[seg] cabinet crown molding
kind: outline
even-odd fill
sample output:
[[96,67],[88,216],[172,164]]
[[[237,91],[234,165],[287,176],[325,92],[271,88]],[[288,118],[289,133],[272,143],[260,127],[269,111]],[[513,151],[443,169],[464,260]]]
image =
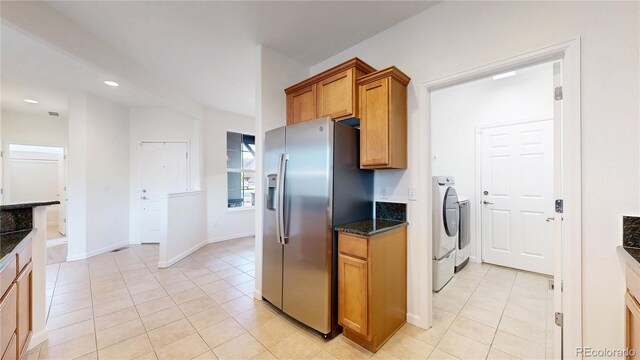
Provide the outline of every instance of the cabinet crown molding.
[[391,77],[395,79],[403,85],[407,86],[411,80],[409,76],[404,73],[394,66],[390,66],[390,67],[373,72],[361,77],[356,81],[357,85],[361,85],[373,82],[381,79],[387,77]]
[[376,71],[376,69],[366,63],[358,58],[356,57],[344,62],[305,80],[289,87],[284,90],[287,95],[318,82],[344,71],[353,68],[360,69],[363,73],[368,74]]

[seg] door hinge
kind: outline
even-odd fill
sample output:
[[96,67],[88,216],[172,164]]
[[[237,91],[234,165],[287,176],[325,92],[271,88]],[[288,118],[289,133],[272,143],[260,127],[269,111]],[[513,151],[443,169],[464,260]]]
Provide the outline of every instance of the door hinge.
[[187,160],[188,158],[188,153],[185,153]]
[[4,151],[0,151],[0,157],[1,159],[4,155]]
[[66,223],[66,218],[64,218],[63,221],[63,223],[67,224]]
[[63,159],[67,159],[67,155],[65,155],[67,154],[63,155]]
[[563,199],[556,199],[555,202],[555,212],[558,213],[563,213]]
[[555,317],[554,315],[555,321],[555,325],[562,327],[563,325],[563,313],[559,312],[555,312]]
[[554,92],[554,99],[557,100],[562,100],[563,98],[563,87],[561,86],[557,86],[559,87],[555,87]]

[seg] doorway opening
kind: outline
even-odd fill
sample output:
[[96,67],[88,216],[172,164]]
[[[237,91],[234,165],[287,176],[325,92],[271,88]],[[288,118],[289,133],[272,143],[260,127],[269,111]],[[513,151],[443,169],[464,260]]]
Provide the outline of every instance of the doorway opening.
[[67,197],[66,148],[58,146],[46,146],[27,144],[8,143],[6,147],[3,168],[4,177],[3,202],[8,203],[50,201],[57,200],[61,204],[47,207],[47,264],[66,262],[67,250],[66,226],[67,222],[66,213]]
[[433,206],[433,317],[445,317],[454,319],[447,330],[466,336],[487,354],[518,357],[555,358],[561,353],[561,329],[555,325],[555,315],[560,298],[553,285],[560,272],[560,253],[556,251],[556,220],[561,221],[553,202],[562,194],[560,143],[562,120],[562,99],[554,89],[562,89],[562,59],[546,60],[538,63],[498,70],[465,81],[445,85],[430,92],[432,200]]

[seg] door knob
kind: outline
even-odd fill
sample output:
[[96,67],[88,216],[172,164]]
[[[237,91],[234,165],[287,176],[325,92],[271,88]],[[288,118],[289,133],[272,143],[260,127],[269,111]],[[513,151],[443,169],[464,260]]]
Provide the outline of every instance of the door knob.
[[546,222],[550,222],[555,220],[555,217],[548,217],[546,220]]
[[485,200],[484,202],[483,200],[483,204],[486,205],[494,205],[494,203],[490,202]]
[[145,196],[142,196],[141,199],[144,200],[148,200],[149,198]]

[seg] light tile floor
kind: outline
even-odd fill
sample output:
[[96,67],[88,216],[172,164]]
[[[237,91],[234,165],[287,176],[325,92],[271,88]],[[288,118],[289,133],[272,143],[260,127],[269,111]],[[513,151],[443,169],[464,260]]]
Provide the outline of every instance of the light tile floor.
[[435,295],[434,326],[427,331],[407,324],[375,355],[357,345],[341,335],[328,342],[273,310],[266,302],[253,300],[255,258],[253,237],[209,244],[169,269],[157,269],[158,247],[153,245],[137,245],[86,260],[49,265],[47,269],[47,289],[49,297],[48,340],[28,353],[28,359],[327,359],[370,359],[517,358],[544,358],[547,303],[546,279],[536,275],[488,265],[471,264],[453,279],[441,293]]
[[58,232],[58,228],[57,225],[48,227],[47,232],[47,264],[56,264],[61,263],[66,261],[67,251],[67,238]]

